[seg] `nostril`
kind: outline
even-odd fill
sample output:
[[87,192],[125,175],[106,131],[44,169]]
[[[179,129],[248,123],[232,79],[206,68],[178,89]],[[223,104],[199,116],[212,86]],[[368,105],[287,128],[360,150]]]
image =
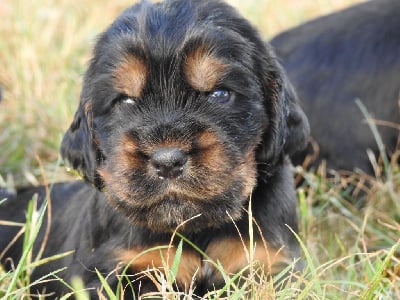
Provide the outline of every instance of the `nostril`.
[[165,147],[155,150],[151,156],[151,163],[155,169],[157,174],[161,178],[175,178],[181,175],[184,170],[184,166],[187,162],[188,158],[187,154],[181,149],[172,147]]

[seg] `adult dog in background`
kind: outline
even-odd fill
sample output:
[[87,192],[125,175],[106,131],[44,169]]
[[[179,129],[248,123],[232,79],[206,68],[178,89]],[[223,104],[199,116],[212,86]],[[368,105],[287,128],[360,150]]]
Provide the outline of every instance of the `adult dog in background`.
[[[144,250],[161,245],[169,245],[172,233],[176,228],[212,259],[220,262],[228,273],[235,273],[248,264],[244,248],[250,244],[247,209],[251,198],[253,217],[261,231],[256,230],[254,258],[262,263],[266,272],[275,273],[299,257],[299,246],[290,228],[297,232],[296,198],[288,156],[305,146],[309,132],[308,122],[297,102],[296,95],[271,49],[264,43],[256,30],[231,7],[219,1],[193,1],[173,0],[155,4],[144,1],[126,10],[99,38],[85,76],[78,110],[70,127],[64,137],[61,148],[62,156],[76,169],[80,170],[87,182],[60,183],[53,185],[51,195],[53,214],[50,233],[43,256],[47,257],[72,250],[74,254],[36,268],[32,277],[39,278],[52,271],[66,267],[58,276],[69,282],[73,276],[80,276],[89,289],[101,286],[96,270],[107,277],[112,287],[117,284],[116,268],[129,265],[128,274],[135,274],[152,267],[163,267],[159,250],[140,255]],[[177,289],[186,290],[195,276],[195,293],[200,295],[225,283],[218,271],[190,246],[185,243],[176,280]],[[35,192],[44,195],[44,187],[22,190],[1,206],[0,219],[22,221],[26,202]],[[132,277],[135,293],[142,294],[157,289],[149,279]],[[69,289],[58,281],[50,281],[43,287],[55,296],[67,293]],[[4,250],[16,232],[16,228],[2,227],[0,245]],[[11,257],[16,263],[20,255],[20,241],[10,248],[2,260]],[[175,253],[176,240],[161,254],[165,257]],[[44,237],[42,232],[35,251]],[[96,299],[96,291],[91,289],[92,295]],[[40,291],[43,285],[32,289]]]
[[[400,124],[399,104],[400,82],[400,2],[396,0],[382,0],[380,1],[369,1],[311,21],[280,34],[270,41],[273,46],[298,94],[305,112],[309,119],[312,135],[320,147],[319,158],[326,159],[329,168],[353,170],[357,168],[369,173],[373,171],[370,160],[367,155],[368,148],[378,155],[378,145],[359,108],[354,101],[359,98],[375,119]],[[389,154],[395,151],[399,134],[399,130],[386,126],[378,126],[379,132]],[[295,163],[301,163],[306,153],[294,157]]]

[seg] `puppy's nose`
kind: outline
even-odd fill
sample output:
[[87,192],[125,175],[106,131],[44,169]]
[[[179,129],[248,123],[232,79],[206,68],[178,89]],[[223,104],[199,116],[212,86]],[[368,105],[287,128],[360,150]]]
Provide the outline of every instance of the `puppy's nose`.
[[186,164],[188,158],[186,153],[182,150],[178,148],[170,147],[165,147],[156,150],[151,156],[151,163],[155,169],[157,174],[159,178],[163,179],[167,178],[171,179],[176,178],[182,174],[184,169],[184,165]]

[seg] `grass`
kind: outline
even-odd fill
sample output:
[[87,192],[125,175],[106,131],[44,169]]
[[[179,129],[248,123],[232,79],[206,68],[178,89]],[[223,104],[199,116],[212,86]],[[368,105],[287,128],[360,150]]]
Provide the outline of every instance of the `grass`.
[[[3,88],[4,99],[0,106],[0,183],[4,179],[3,185],[37,184],[69,177],[59,166],[58,149],[62,134],[69,124],[77,105],[82,77],[96,34],[103,30],[130,1],[80,0],[49,0],[29,1],[16,0],[0,2],[0,84]],[[244,272],[232,277],[225,274],[227,284],[224,289],[229,299],[359,299],[400,299],[400,170],[397,160],[398,155],[394,155],[391,160],[374,162],[376,172],[375,176],[346,172],[330,174],[323,164],[317,169],[307,172],[300,168],[295,170],[296,175],[305,178],[305,183],[299,188],[300,234],[307,268],[294,283],[281,283],[285,289],[277,289],[279,275],[273,279],[257,272],[251,264],[247,267],[252,272]],[[244,1],[232,0],[248,18],[252,20],[267,37],[307,19],[359,1],[349,0],[301,0],[294,2],[290,0],[254,0]],[[34,201],[28,211],[27,224],[20,224],[22,233],[25,237],[23,262],[15,267],[15,272],[0,271],[0,299],[29,299],[30,273],[34,267],[47,261],[30,256],[30,247],[44,212],[44,208],[35,208]],[[179,250],[167,276],[157,272],[154,280],[159,281],[162,294],[173,299],[179,296],[171,293],[176,266],[180,258]],[[88,299],[80,280],[76,279],[70,289],[77,299]],[[366,193],[365,202],[362,208],[353,205],[351,199],[359,192]],[[105,283],[102,293],[105,298],[119,298],[118,292],[108,290]],[[208,299],[221,299],[220,290],[208,294]],[[234,280],[237,276],[244,283],[238,286]],[[57,274],[50,274],[42,280],[49,280]],[[358,188],[351,189],[351,183]]]

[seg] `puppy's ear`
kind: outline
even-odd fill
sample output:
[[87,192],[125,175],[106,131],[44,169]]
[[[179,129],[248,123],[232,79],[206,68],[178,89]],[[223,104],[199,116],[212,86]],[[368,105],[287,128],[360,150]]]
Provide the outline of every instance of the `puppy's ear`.
[[283,155],[291,155],[305,147],[309,138],[310,130],[308,120],[301,107],[294,89],[275,55],[269,45],[264,45],[262,53],[258,53],[257,59],[258,61],[260,81],[262,85],[264,97],[264,103],[268,119],[268,125],[264,134],[262,143],[257,152],[257,157],[259,162],[268,164],[274,164]]
[[294,88],[289,80],[285,74],[283,73],[284,78],[283,97],[287,97],[285,101],[288,108],[286,118],[287,134],[285,143],[284,148],[284,152],[290,156],[295,153],[305,148],[309,139],[310,132],[310,128],[308,120],[303,110],[300,105],[299,100],[296,93]]
[[92,101],[85,101],[81,99],[81,101],[72,123],[67,131],[64,135],[61,146],[61,154],[64,159],[68,161],[72,168],[78,170],[86,180],[90,182],[100,189],[102,187],[102,183],[96,171],[100,162],[102,159],[101,153],[97,145],[94,133],[92,111]]

